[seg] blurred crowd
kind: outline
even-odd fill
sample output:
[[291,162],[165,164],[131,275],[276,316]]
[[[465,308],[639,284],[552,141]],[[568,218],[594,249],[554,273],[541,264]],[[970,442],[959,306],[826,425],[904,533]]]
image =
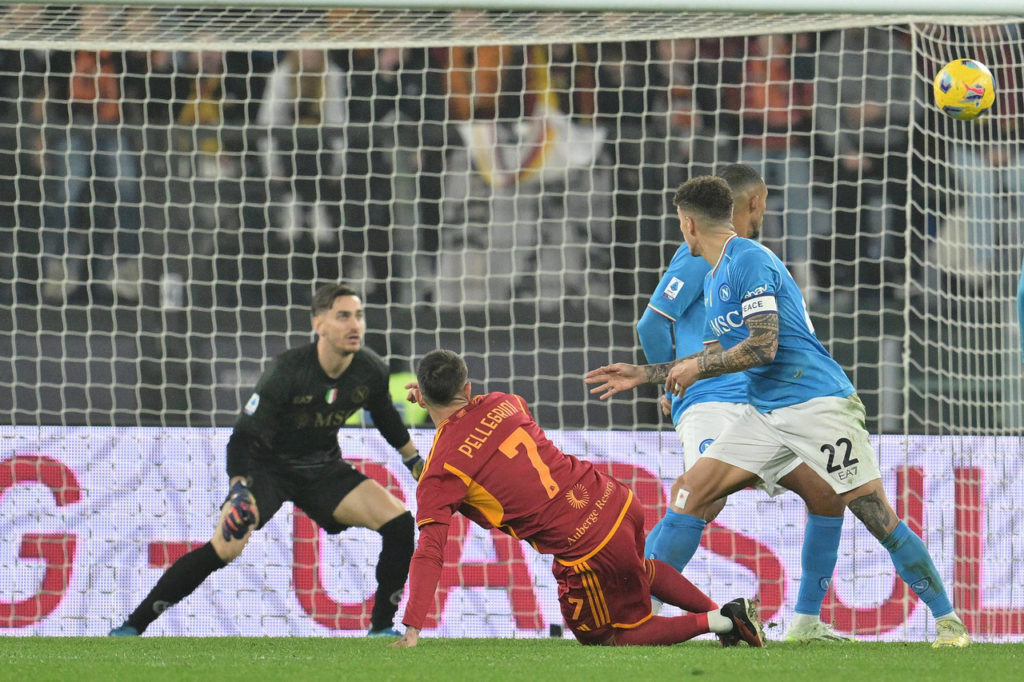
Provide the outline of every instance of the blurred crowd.
[[[864,286],[882,299],[903,294],[885,282],[901,282],[908,228],[924,243],[939,230],[962,230],[965,240],[994,246],[975,266],[983,273],[1001,241],[1024,243],[1015,226],[1024,183],[1020,152],[1020,54],[999,54],[1019,47],[1019,28],[1001,27],[1002,40],[991,40],[982,29],[962,30],[961,50],[995,66],[1002,86],[997,115],[969,145],[944,145],[911,118],[937,115],[910,102],[930,100],[927,81],[913,79],[915,56],[908,29],[897,26],[747,37],[514,46],[301,50],[288,52],[48,50],[0,50],[0,274],[6,297],[58,304],[86,295],[132,304],[147,296],[170,307],[223,305],[239,293],[238,283],[281,283],[278,289],[259,288],[269,303],[289,301],[288,283],[340,277],[365,284],[370,299],[471,308],[533,298],[541,309],[643,296],[652,289],[678,238],[667,194],[686,178],[738,160],[761,169],[771,192],[764,239],[789,265],[812,306],[824,291],[842,294]],[[908,207],[941,206],[945,215],[933,215]]]

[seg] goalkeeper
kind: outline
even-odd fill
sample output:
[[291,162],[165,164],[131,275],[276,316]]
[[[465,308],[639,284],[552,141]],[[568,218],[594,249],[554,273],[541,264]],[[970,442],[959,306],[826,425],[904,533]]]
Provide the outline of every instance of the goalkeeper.
[[211,541],[177,559],[123,624],[109,633],[113,636],[138,636],[166,609],[190,595],[210,575],[240,555],[253,531],[264,526],[285,501],[291,501],[331,535],[352,527],[365,527],[380,533],[383,543],[376,569],[377,585],[368,636],[400,636],[391,626],[404,589],[414,545],[414,519],[398,499],[342,459],[336,434],[349,416],[365,406],[383,437],[402,454],[404,462],[416,478],[423,464],[390,396],[387,367],[380,357],[362,345],[366,325],[361,299],[353,289],[340,283],[318,288],[312,303],[312,325],[317,337],[314,343],[291,349],[277,357],[261,377],[238,419],[227,445],[227,470],[231,487]]

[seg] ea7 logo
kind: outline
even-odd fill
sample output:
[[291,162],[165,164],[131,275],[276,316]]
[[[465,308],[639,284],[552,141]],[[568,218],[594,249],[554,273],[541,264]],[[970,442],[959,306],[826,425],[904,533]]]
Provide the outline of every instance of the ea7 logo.
[[844,481],[848,479],[852,479],[857,476],[858,466],[852,466],[848,468],[841,470],[834,474],[838,481]]

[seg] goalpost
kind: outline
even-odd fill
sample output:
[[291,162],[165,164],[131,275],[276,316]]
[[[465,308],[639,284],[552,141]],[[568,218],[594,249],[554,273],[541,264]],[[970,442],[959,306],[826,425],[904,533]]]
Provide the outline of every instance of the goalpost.
[[[369,344],[400,374],[435,346],[462,351],[477,389],[518,392],[564,450],[597,460],[635,488],[655,521],[664,507],[664,486],[681,471],[681,448],[657,409],[655,389],[606,404],[588,396],[581,375],[601,363],[642,358],[634,327],[680,238],[668,197],[682,180],[739,160],[762,169],[771,193],[762,240],[783,258],[801,286],[817,333],[849,374],[865,403],[889,491],[937,559],[958,608],[979,640],[1024,637],[1024,579],[1018,556],[1024,525],[1024,395],[1016,298],[1024,247],[1024,14],[1014,2],[906,2],[895,15],[881,2],[781,2],[770,12],[757,2],[690,2],[374,1],[149,2],[5,3],[0,5],[0,402],[9,417],[0,433],[0,633],[100,634],[150,588],[163,566],[209,534],[224,491],[223,441],[266,359],[310,338],[309,301],[315,284],[344,278],[365,293]],[[155,624],[153,632],[199,634],[334,634],[363,629],[375,558],[371,538],[353,530],[327,542],[303,515],[282,513],[233,566]],[[438,627],[446,634],[539,636],[561,621],[545,563],[518,545],[471,529],[449,548],[448,600]],[[711,594],[758,593],[772,618],[789,618],[798,577],[803,506],[746,492],[732,500],[687,573]],[[925,610],[895,584],[887,555],[850,521],[825,614],[845,631],[882,639],[925,638]],[[993,70],[999,92],[990,116],[974,124],[949,120],[931,105],[931,79],[942,65],[958,56],[979,59]],[[342,430],[343,451],[413,504],[415,486],[372,428]],[[423,429],[414,434],[424,452],[432,434]]]

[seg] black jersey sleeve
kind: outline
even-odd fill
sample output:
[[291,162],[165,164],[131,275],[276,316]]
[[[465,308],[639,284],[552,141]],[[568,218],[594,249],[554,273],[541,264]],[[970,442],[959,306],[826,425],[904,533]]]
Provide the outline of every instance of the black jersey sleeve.
[[226,448],[227,472],[229,477],[248,475],[249,462],[253,455],[263,451],[269,451],[280,423],[280,417],[290,394],[290,384],[287,371],[283,370],[279,361],[275,360],[263,373],[237,420]]
[[364,406],[370,414],[374,425],[389,444],[396,449],[400,448],[410,441],[410,436],[401,416],[395,407],[390,392],[388,371],[386,366],[381,363],[378,379],[374,381],[371,391]]

